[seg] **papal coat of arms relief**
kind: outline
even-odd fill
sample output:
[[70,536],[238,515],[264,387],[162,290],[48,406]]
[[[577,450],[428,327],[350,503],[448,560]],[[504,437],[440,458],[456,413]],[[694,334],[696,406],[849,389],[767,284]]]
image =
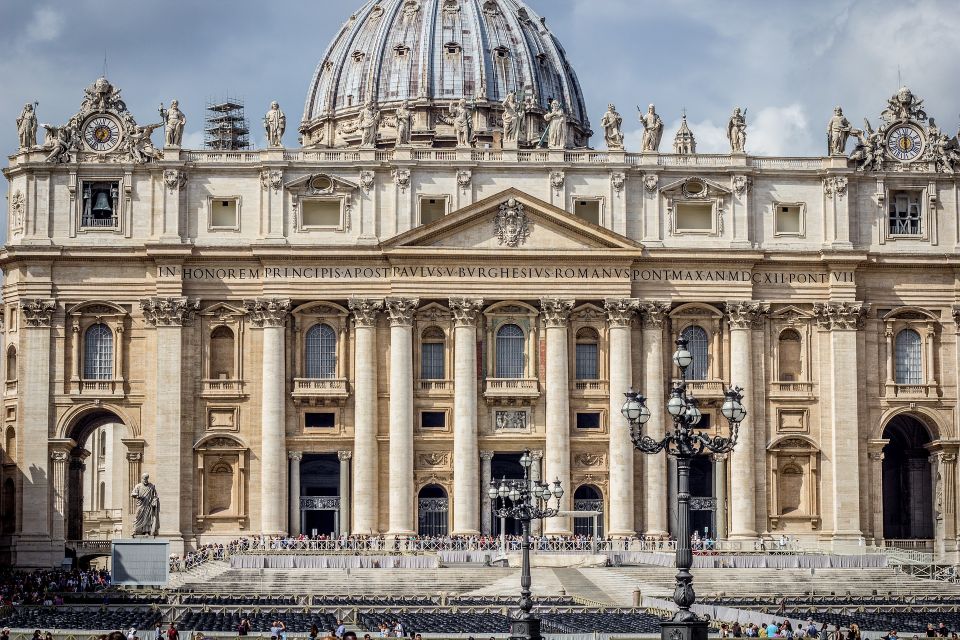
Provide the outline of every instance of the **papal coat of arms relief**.
[[511,247],[517,247],[525,243],[531,232],[531,227],[522,204],[517,202],[513,197],[501,205],[495,220],[495,233],[499,244]]

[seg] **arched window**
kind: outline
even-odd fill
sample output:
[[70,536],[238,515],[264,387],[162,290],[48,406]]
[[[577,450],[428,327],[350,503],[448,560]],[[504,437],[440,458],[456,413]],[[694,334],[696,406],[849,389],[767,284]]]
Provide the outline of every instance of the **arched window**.
[[306,378],[313,379],[335,378],[337,359],[336,355],[337,345],[337,338],[335,330],[327,324],[316,324],[308,330],[305,341],[306,345],[305,370]]
[[101,510],[106,509],[105,490],[105,482],[100,481],[98,491],[98,501],[97,508]]
[[89,380],[109,380],[113,378],[113,335],[110,329],[102,323],[91,325],[87,330],[84,337],[84,355],[83,378]]
[[442,330],[437,327],[431,327],[423,332],[421,339],[421,380],[445,380],[445,336]]
[[803,470],[798,466],[794,465],[789,465],[784,467],[780,473],[779,493],[780,499],[780,511],[781,515],[803,512],[804,480]]
[[[582,485],[576,489],[573,499],[574,511],[593,511],[603,513],[604,509],[602,493],[595,487],[590,485]],[[595,537],[603,537],[603,515],[591,517],[580,517],[574,519],[574,534]]]
[[15,346],[12,345],[7,348],[6,363],[6,381],[12,381],[17,380],[17,352]]
[[920,335],[912,329],[904,329],[897,334],[895,342],[895,380],[897,384],[922,384],[922,341]]
[[213,330],[210,336],[210,357],[209,374],[211,379],[220,379],[231,380],[235,379],[235,340],[233,331],[228,326],[220,326]]
[[496,333],[496,378],[524,378],[524,348],[525,336],[523,330],[515,324],[504,324]]
[[422,536],[446,536],[448,532],[448,525],[449,503],[447,493],[441,485],[425,485],[418,494],[418,534]]
[[16,432],[14,426],[8,426],[6,430],[4,446],[4,450],[8,461],[12,462],[16,461],[17,456],[16,447]]
[[687,326],[680,335],[688,341],[688,349],[692,356],[693,360],[687,371],[687,378],[693,380],[706,380],[709,367],[709,357],[708,336],[706,331],[701,327],[697,325]]
[[221,514],[231,514],[233,507],[234,470],[232,466],[226,462],[219,462],[212,467],[208,474],[206,492],[208,504],[207,511],[208,515]]
[[576,353],[575,374],[577,380],[594,380],[599,379],[599,336],[593,328],[581,328],[576,335]]
[[786,382],[796,381],[800,380],[801,374],[801,338],[799,333],[795,330],[791,329],[786,329],[780,335],[778,341],[778,362],[779,380]]

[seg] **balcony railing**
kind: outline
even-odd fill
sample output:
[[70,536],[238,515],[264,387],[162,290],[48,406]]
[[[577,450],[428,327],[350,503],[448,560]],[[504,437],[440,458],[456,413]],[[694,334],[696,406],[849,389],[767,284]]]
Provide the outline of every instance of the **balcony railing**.
[[203,397],[236,397],[246,395],[245,390],[245,381],[234,379],[204,379],[202,393]]
[[435,395],[441,395],[453,393],[454,385],[452,380],[430,379],[421,379],[417,381],[415,388],[422,394]]
[[540,393],[538,380],[525,378],[487,378],[486,383],[485,396],[488,398],[526,398],[530,399],[539,397]]
[[[687,389],[696,396],[703,398],[715,397],[719,398],[724,396],[724,383],[720,380],[687,380]],[[678,384],[680,380],[675,380],[673,384]]]
[[770,396],[781,396],[795,398],[812,398],[814,385],[812,382],[784,381],[776,381],[771,383]]
[[95,397],[115,397],[123,395],[123,381],[115,379],[84,379],[73,381],[73,394],[77,395]]
[[893,384],[886,386],[886,394],[888,398],[922,399],[929,398],[934,399],[938,397],[938,389],[936,384]]
[[328,402],[337,403],[341,402],[349,396],[349,385],[347,379],[333,378],[295,378],[294,383],[294,390],[292,394],[294,400],[307,403],[324,404]]
[[572,389],[575,395],[604,397],[609,395],[609,384],[607,380],[591,379],[593,380],[575,380],[572,385]]
[[87,216],[83,216],[81,219],[81,228],[92,228],[96,229],[111,228],[116,228],[118,225],[118,218],[116,217],[99,218]]

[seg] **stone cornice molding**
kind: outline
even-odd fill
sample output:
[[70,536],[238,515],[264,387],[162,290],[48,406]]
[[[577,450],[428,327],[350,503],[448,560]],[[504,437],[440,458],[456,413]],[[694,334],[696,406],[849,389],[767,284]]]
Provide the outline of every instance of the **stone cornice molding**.
[[19,306],[25,327],[32,328],[45,328],[51,326],[52,315],[55,310],[57,305],[55,299],[36,299],[26,298],[19,301]]
[[814,303],[814,315],[819,328],[829,330],[857,330],[863,327],[864,319],[870,308],[869,303],[855,302],[827,302],[825,303]]
[[377,316],[383,309],[384,303],[382,299],[362,298],[351,298],[348,303],[348,307],[352,313],[354,318],[355,327],[374,327],[376,322]]
[[186,297],[152,297],[139,300],[140,307],[146,321],[151,325],[156,327],[167,326],[182,326],[188,323],[192,318],[194,313],[199,309],[200,302],[197,298],[192,300]]
[[769,314],[770,304],[753,301],[730,301],[725,303],[724,309],[731,329],[749,329],[756,325],[763,317]]
[[568,325],[569,316],[575,304],[575,300],[566,298],[540,298],[540,304],[546,327],[551,328],[564,328]]
[[386,298],[385,303],[386,309],[390,319],[391,326],[406,327],[411,327],[413,323],[413,317],[420,303],[419,298]]
[[259,298],[251,300],[244,300],[243,305],[248,317],[255,327],[283,327],[291,309],[291,300],[278,298]]
[[483,298],[473,298],[458,297],[449,299],[449,306],[454,316],[455,327],[474,327],[476,323],[476,319],[484,304]]
[[650,301],[641,303],[640,308],[640,312],[644,328],[655,329],[662,329],[666,320],[669,316],[670,310],[670,304],[662,301]]
[[604,299],[604,306],[607,315],[607,319],[610,327],[624,327],[629,328],[632,324],[633,319],[640,307],[640,303],[638,299],[634,298],[623,298],[619,299]]

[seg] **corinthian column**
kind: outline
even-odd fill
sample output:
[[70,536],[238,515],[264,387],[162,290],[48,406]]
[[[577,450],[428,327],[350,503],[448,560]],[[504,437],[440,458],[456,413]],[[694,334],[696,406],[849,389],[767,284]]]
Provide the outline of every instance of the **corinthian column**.
[[610,394],[609,419],[610,426],[609,447],[609,486],[608,505],[610,537],[627,537],[635,534],[634,449],[630,436],[629,423],[620,411],[626,394],[632,386],[631,328],[634,315],[639,307],[639,300],[628,298],[624,299],[609,299],[605,301],[609,328],[609,372]]
[[454,375],[454,450],[453,455],[454,471],[453,530],[450,535],[479,535],[479,497],[480,493],[478,467],[479,455],[477,429],[477,395],[476,322],[478,313],[483,305],[483,299],[451,298],[449,304],[455,319],[454,342],[455,356]]
[[383,308],[383,301],[374,299],[350,299],[349,308],[353,312],[356,336],[354,369],[355,373],[354,395],[355,411],[353,465],[353,512],[354,524],[352,533],[363,535],[378,533],[378,483],[379,461],[377,435],[376,325],[377,315]]
[[390,371],[389,481],[389,535],[401,536],[414,535],[414,513],[413,430],[413,386],[412,331],[413,315],[419,304],[419,299],[388,298],[385,303],[391,322]]
[[757,538],[756,523],[756,478],[759,470],[764,468],[763,461],[756,456],[757,430],[753,423],[754,407],[752,399],[755,392],[751,343],[753,325],[768,309],[768,305],[751,301],[732,301],[725,306],[729,323],[731,363],[730,383],[731,387],[742,386],[745,390],[742,403],[746,411],[746,418],[739,428],[739,439],[731,458],[731,486],[730,505],[731,516],[730,539],[746,540]]
[[182,504],[184,479],[183,473],[193,467],[189,461],[192,434],[183,434],[182,354],[183,326],[190,322],[194,313],[199,307],[199,301],[181,297],[154,297],[140,300],[140,307],[146,321],[156,328],[156,391],[155,422],[156,444],[155,463],[157,471],[155,482],[159,498],[163,506],[160,534],[175,541],[182,541],[184,533],[190,533],[192,519],[192,508],[186,510]]
[[352,457],[352,451],[346,450],[338,451],[339,469],[339,489],[340,507],[339,530],[337,533],[341,535],[350,535],[352,531],[351,512],[350,505],[351,487],[350,461]]
[[830,396],[831,414],[826,422],[827,429],[821,437],[830,459],[829,469],[824,469],[832,478],[823,478],[823,486],[832,487],[833,542],[857,542],[861,535],[859,473],[859,430],[858,385],[852,382],[859,380],[857,333],[870,306],[862,303],[829,302],[814,304],[814,313],[820,329],[829,331],[830,359],[828,384],[821,385]]
[[480,451],[481,473],[480,493],[481,497],[481,533],[489,536],[492,532],[492,503],[487,491],[493,475],[491,471],[492,465],[493,451]]
[[285,363],[285,326],[292,302],[287,299],[258,299],[243,302],[252,325],[263,328],[262,347],[261,441],[261,472],[260,487],[261,529],[264,534],[273,535],[286,532],[285,522],[286,474],[285,391],[286,372]]
[[300,501],[301,493],[300,470],[300,464],[304,453],[300,451],[288,451],[288,457],[290,461],[290,476],[289,521],[288,528],[291,536],[298,536],[301,532],[301,512]]
[[[643,324],[642,340],[645,393],[651,416],[645,428],[647,434],[657,441],[664,439],[670,418],[665,406],[665,396],[667,392],[667,382],[665,378],[663,349],[664,345],[663,327],[669,315],[670,306],[663,301],[644,302],[641,308]],[[645,457],[645,506],[645,533],[650,536],[663,537],[668,536],[667,515],[668,479],[667,456],[654,455]]]
[[[542,298],[540,302],[546,328],[546,349],[545,404],[546,408],[545,477],[549,483],[558,478],[564,488],[564,494],[560,501],[560,511],[570,511],[573,491],[570,482],[570,453],[569,396],[568,319],[574,304],[573,299]],[[546,535],[571,535],[570,517],[547,518],[544,527]]]

